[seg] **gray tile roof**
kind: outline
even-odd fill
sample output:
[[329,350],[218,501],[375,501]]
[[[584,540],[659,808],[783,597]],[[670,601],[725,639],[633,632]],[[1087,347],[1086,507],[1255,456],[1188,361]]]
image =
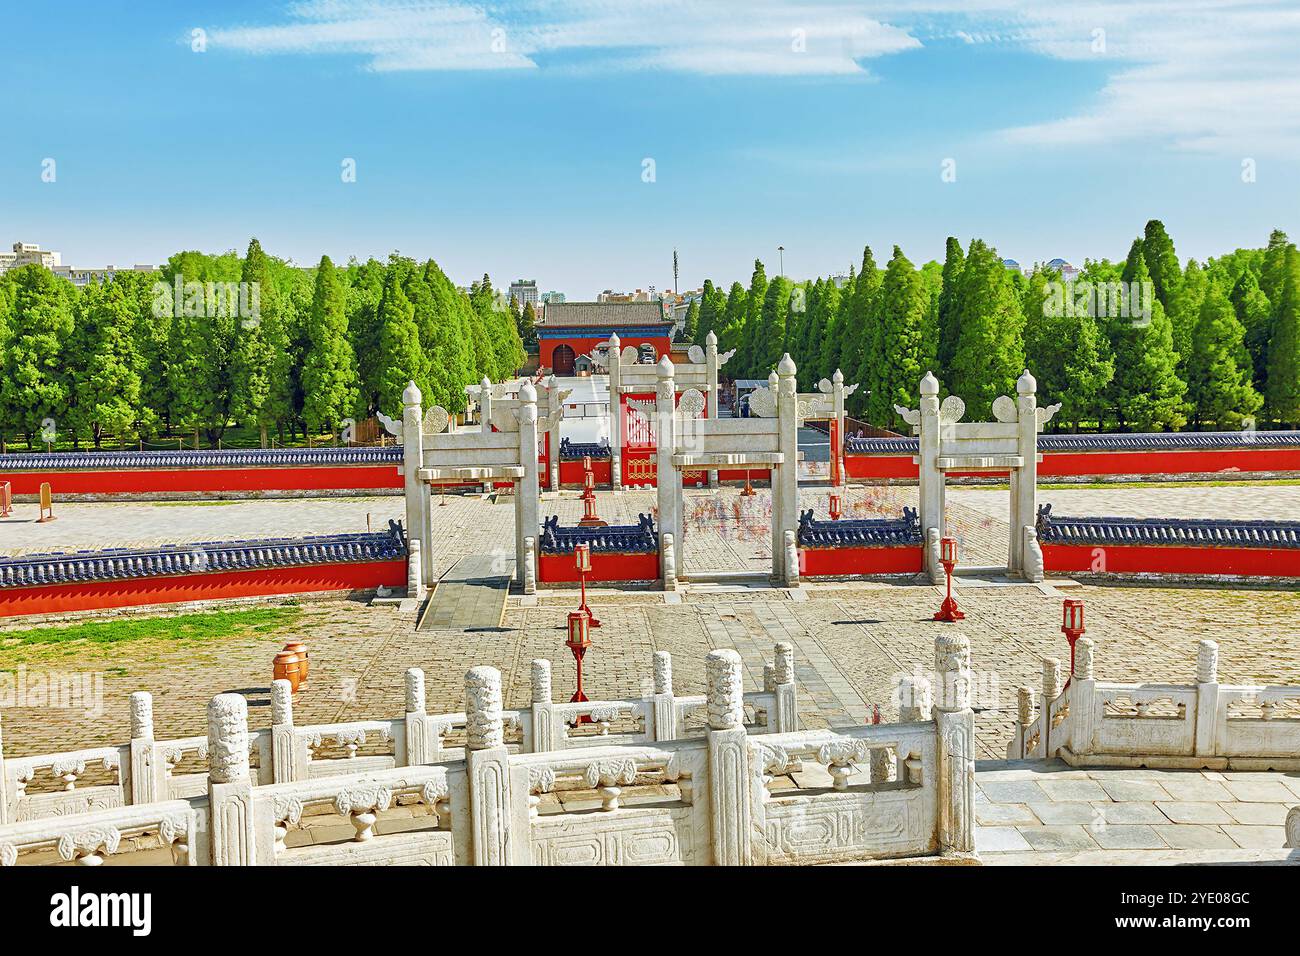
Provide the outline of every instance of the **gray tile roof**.
[[252,570],[267,568],[395,560],[407,556],[406,537],[400,523],[391,521],[388,531],[297,538],[198,543],[147,548],[25,555],[11,558],[0,558],[0,589],[84,582]]
[[547,303],[541,318],[535,324],[542,328],[573,327],[640,326],[661,324],[670,326],[674,320],[665,317],[662,305],[657,302],[604,303],[600,302]]
[[1039,506],[1036,527],[1040,544],[1101,546],[1140,545],[1282,549],[1300,549],[1300,522],[1259,520],[1143,518],[1115,517],[1073,517],[1052,515],[1050,503]]
[[825,548],[848,547],[907,547],[920,546],[923,540],[917,511],[904,506],[902,519],[880,518],[821,520],[814,519],[812,508],[801,512],[798,533],[798,542],[801,547]]

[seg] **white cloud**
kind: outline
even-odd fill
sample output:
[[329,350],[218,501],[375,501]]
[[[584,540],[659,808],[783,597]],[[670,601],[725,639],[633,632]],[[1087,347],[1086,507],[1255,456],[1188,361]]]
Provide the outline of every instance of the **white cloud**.
[[596,72],[651,69],[709,75],[864,76],[863,61],[941,41],[1025,49],[1049,59],[1104,63],[1107,79],[1090,104],[1070,115],[1001,131],[1000,138],[1015,145],[1085,147],[1128,141],[1160,141],[1176,148],[1240,155],[1297,148],[1300,140],[1300,11],[1293,0],[902,0],[865,4],[856,0],[530,0],[482,4],[467,0],[304,0],[287,7],[280,24],[210,29],[211,46],[259,54],[333,54],[359,57],[371,71],[547,68]]

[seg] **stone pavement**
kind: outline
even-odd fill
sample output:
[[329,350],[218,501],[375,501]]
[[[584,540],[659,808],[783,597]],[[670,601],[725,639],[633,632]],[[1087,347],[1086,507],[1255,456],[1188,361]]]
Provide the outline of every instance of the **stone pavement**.
[[445,629],[467,631],[501,628],[512,571],[500,562],[488,556],[468,556],[463,558],[439,580],[419,620],[418,629],[423,631]]
[[1077,769],[1055,761],[994,761],[977,763],[976,844],[984,863],[1024,865],[1071,863],[1287,862],[1300,865],[1300,850],[1286,850],[1283,824],[1289,808],[1300,803],[1300,773],[1125,769]]

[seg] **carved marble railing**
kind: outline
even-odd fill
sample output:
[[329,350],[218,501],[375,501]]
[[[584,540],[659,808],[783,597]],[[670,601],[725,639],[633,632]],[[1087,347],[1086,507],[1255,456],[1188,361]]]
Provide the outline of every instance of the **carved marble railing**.
[[1085,637],[1077,643],[1075,672],[1067,687],[1062,685],[1061,663],[1054,659],[1045,659],[1042,698],[1048,704],[1036,708],[1032,689],[1020,687],[1018,716],[1007,752],[1010,759],[1059,757],[1072,765],[1281,770],[1300,768],[1300,687],[1222,685],[1217,681],[1218,645],[1209,640],[1199,642],[1196,684],[1107,683],[1094,678],[1094,644]]
[[[932,713],[929,682],[910,678],[900,724],[751,736],[743,724],[746,708],[740,656],[733,650],[714,651],[707,657],[706,736],[636,745],[578,747],[551,752],[517,753],[506,747],[500,673],[487,666],[467,673],[464,758],[435,765],[372,769],[257,786],[248,756],[251,748],[244,697],[222,694],[208,705],[210,771],[207,794],[190,799],[0,826],[0,862],[13,865],[21,853],[64,844],[73,849],[61,857],[91,864],[118,848],[119,839],[101,828],[130,825],[186,847],[176,861],[218,865],[326,865],[423,863],[437,865],[626,865],[663,863],[749,865],[936,856],[973,858],[974,752],[968,642],[950,633],[936,642],[936,694]],[[351,827],[329,827],[332,817]]]
[[[209,738],[155,739],[152,694],[137,691],[130,697],[131,737],[128,744],[6,760],[0,735],[0,824],[167,799],[191,798],[208,792]],[[271,691],[271,728],[249,732],[249,755],[256,760],[254,782],[260,786],[464,759],[467,714],[427,714],[423,671],[412,667],[405,673],[405,714],[398,718],[297,726],[289,682],[275,681]],[[550,661],[533,661],[530,708],[503,711],[508,747],[517,752],[655,742],[688,736],[687,718],[705,707],[705,696],[673,696],[671,656],[666,652],[655,652],[653,693],[641,699],[552,703]],[[746,726],[752,734],[793,730],[797,725],[798,706],[791,644],[776,644],[774,662],[765,668],[765,690],[745,694]],[[81,782],[89,771],[92,786]]]
[[155,842],[170,849],[173,864],[190,866],[207,861],[192,851],[203,848],[197,836],[203,812],[184,800],[171,800],[135,806],[105,808],[66,816],[57,816],[0,826],[0,866],[15,866],[20,853],[54,851],[58,857],[49,862],[74,862],[79,865],[101,865],[108,856],[137,849],[140,842]]

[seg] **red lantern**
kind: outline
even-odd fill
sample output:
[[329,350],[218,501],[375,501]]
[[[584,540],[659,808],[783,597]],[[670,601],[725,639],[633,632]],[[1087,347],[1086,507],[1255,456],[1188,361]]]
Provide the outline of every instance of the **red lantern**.
[[591,561],[590,545],[586,544],[579,544],[575,546],[575,567],[581,573],[588,573],[592,570]]
[[937,621],[952,622],[964,619],[965,615],[959,609],[957,603],[952,595],[952,580],[953,570],[957,562],[957,544],[955,538],[943,537],[940,543],[940,560],[945,570],[946,578],[946,596],[939,611],[935,614],[933,619]]
[[829,495],[829,515],[832,520],[839,520],[842,514],[841,505],[841,496],[836,494]]
[[588,700],[583,689],[583,659],[587,650],[591,646],[588,615],[580,610],[568,613],[568,639],[566,643],[575,658],[577,688],[570,702],[584,702]]
[[1063,599],[1063,618],[1062,631],[1065,635],[1069,644],[1071,653],[1070,674],[1073,675],[1075,667],[1075,645],[1080,636],[1085,632],[1084,621],[1084,602],[1080,599],[1068,599]]

